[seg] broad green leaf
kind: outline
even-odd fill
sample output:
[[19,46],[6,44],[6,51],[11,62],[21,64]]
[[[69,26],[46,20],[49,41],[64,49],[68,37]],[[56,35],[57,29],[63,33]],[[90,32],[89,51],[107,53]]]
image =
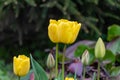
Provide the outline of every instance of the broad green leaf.
[[48,78],[45,71],[44,70],[38,63],[38,62],[33,59],[32,56],[33,55],[30,55],[31,61],[32,66],[34,74],[35,74],[35,80],[48,80]]
[[110,75],[113,76],[118,76],[120,73],[120,67],[113,67],[110,71]]
[[119,36],[120,36],[120,25],[112,24],[114,25],[109,26],[108,29],[108,35],[107,39],[110,41]]
[[88,47],[84,45],[79,45],[75,51],[74,55],[75,57],[79,57],[82,56],[83,52],[87,49],[88,49]]
[[108,47],[110,47],[108,49],[112,51],[115,55],[118,54],[120,54],[120,38],[119,38],[115,40],[111,42],[110,42]]
[[104,61],[108,61],[110,63],[111,62],[115,62],[115,56],[110,50],[106,50],[106,51],[105,55],[103,59]]
[[25,0],[28,4],[35,7],[36,5],[35,0]]

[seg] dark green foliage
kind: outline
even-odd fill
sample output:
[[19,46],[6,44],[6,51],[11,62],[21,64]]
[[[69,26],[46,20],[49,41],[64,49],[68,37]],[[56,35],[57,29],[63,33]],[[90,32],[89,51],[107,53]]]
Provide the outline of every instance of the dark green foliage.
[[[38,49],[43,51],[46,48],[48,48],[52,46],[47,33],[47,28],[49,23],[49,19],[54,18],[54,19],[58,19],[65,18],[70,20],[74,20],[82,23],[82,29],[78,38],[78,40],[85,39],[97,39],[98,36],[102,36],[106,41],[106,37],[103,37],[107,35],[107,31],[106,31],[108,26],[114,23],[115,24],[119,24],[120,20],[120,15],[119,17],[120,11],[120,1],[118,0],[72,0],[0,0],[0,41],[1,43],[0,48],[5,48],[10,56],[15,55],[16,55],[16,51],[23,49],[24,49],[29,52],[26,53],[34,52],[34,50]],[[3,53],[1,52],[0,52],[1,55]]]

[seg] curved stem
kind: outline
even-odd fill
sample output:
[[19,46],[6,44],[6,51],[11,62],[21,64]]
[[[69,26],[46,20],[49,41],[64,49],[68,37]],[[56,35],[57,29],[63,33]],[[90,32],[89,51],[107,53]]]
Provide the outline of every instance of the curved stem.
[[55,68],[56,74],[56,79],[58,75],[58,42],[56,45],[56,64]]
[[64,46],[62,59],[62,80],[64,80],[64,66],[65,56],[66,44]]
[[97,76],[97,80],[100,80],[100,62],[98,60],[98,71]]
[[85,78],[86,66],[83,66],[83,79],[82,80],[86,79]]

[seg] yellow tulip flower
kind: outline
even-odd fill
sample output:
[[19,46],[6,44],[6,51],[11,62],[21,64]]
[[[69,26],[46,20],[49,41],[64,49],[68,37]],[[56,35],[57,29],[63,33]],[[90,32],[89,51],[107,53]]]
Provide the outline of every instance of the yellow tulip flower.
[[55,43],[62,43],[69,44],[73,43],[76,39],[78,35],[79,31],[81,27],[81,23],[78,23],[73,21],[69,21],[65,19],[61,19],[57,21],[56,20],[52,20],[51,18],[50,23],[48,27],[48,34],[51,41]]
[[70,77],[71,78],[66,77],[65,80],[74,80],[74,78]]
[[14,56],[13,61],[13,67],[14,73],[18,76],[24,76],[29,72],[30,66],[30,58],[24,55],[19,55],[18,57]]

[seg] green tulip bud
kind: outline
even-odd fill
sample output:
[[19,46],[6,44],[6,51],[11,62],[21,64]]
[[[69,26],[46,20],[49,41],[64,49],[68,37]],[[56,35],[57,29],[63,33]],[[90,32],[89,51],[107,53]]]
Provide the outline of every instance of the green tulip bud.
[[82,53],[82,58],[81,63],[82,61],[83,65],[89,65],[89,62],[90,58],[88,50],[85,50],[83,54]]
[[103,40],[100,38],[99,38],[95,46],[95,57],[99,59],[102,59],[105,55],[105,46]]
[[47,66],[49,69],[54,67],[55,65],[55,61],[53,56],[50,52],[47,59]]

